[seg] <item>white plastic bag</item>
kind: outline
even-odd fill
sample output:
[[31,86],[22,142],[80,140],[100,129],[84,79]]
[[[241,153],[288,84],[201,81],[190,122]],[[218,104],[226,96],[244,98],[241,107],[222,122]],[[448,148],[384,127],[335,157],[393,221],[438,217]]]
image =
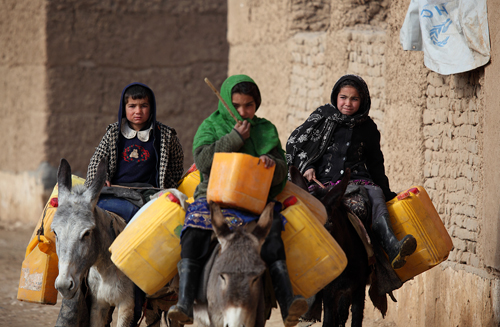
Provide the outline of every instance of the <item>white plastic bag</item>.
[[411,0],[406,17],[400,32],[400,41],[404,50],[424,51],[424,64],[430,69],[440,74],[447,75],[468,71],[484,65],[490,61],[490,46],[486,4],[486,0],[457,0],[453,1],[439,0]]

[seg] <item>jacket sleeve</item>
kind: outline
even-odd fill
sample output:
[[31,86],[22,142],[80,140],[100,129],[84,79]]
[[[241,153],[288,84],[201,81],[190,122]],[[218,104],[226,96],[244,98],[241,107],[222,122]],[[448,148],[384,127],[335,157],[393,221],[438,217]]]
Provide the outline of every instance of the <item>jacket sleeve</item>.
[[173,134],[170,139],[169,150],[168,162],[165,183],[170,185],[165,185],[165,188],[176,188],[178,182],[182,176],[183,172],[183,164],[184,156],[182,147],[177,135]]
[[[111,138],[112,132],[109,126],[106,132],[99,144],[96,148],[88,166],[86,180],[84,185],[88,187],[92,182],[94,180],[98,165],[103,158],[108,158],[108,162],[110,157],[111,147],[111,142],[112,144]],[[109,162],[108,165],[106,180],[110,180]]]
[[288,167],[286,162],[280,154],[279,149],[275,147],[267,154],[265,154],[275,161],[276,165],[271,186],[279,185],[279,184],[283,183],[283,180],[287,178],[288,171]]
[[367,155],[366,165],[369,172],[372,178],[374,183],[380,186],[383,190],[386,201],[388,201],[398,195],[390,190],[389,182],[388,178],[385,173],[384,157],[380,145],[380,141],[381,135],[377,128],[376,124],[372,121],[369,126],[367,135],[365,139],[367,143],[366,151]]

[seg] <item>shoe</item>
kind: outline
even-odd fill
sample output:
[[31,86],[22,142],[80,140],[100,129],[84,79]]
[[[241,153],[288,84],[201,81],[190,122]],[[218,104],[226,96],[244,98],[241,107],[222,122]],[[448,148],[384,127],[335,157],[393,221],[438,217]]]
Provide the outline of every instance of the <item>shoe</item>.
[[198,288],[199,279],[202,266],[197,260],[189,259],[181,259],[178,264],[179,282],[179,295],[177,304],[171,307],[168,312],[167,317],[171,320],[177,321],[182,324],[193,324],[193,304]]
[[383,215],[377,218],[376,218],[372,225],[372,230],[380,244],[389,257],[389,260],[393,269],[401,269],[406,263],[406,258],[415,252],[417,245],[416,239],[410,234],[406,235],[400,242],[396,237],[392,229],[388,215]]
[[308,305],[305,298],[300,295],[294,296],[285,260],[280,260],[273,263],[269,268],[273,286],[277,300],[279,304],[284,324],[287,327],[291,327],[297,325],[299,322],[299,318],[309,310]]

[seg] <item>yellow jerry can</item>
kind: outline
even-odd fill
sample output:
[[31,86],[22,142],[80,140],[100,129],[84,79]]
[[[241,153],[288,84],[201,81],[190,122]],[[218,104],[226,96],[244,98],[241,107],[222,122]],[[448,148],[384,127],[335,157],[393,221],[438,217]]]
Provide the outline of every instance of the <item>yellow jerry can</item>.
[[243,209],[247,210],[256,214],[261,214],[267,202],[275,167],[265,168],[263,162],[258,158],[247,154],[239,153],[215,153],[209,179],[207,193],[207,202],[213,201],[226,206]]
[[200,182],[200,174],[199,170],[194,170],[193,172],[189,173],[183,178],[179,181],[178,186],[178,190],[185,194],[188,198],[193,197],[196,188]]
[[347,265],[347,259],[343,250],[323,225],[309,209],[301,199],[292,195],[283,201],[286,208],[281,212],[286,218],[285,230],[281,233],[285,248],[287,265],[292,286],[295,294],[299,294],[307,298],[315,294],[340,275]]
[[140,288],[150,296],[159,290],[177,274],[177,264],[180,259],[181,248],[180,243],[180,234],[184,223],[185,213],[178,200],[172,193],[168,192],[146,204],[133,218],[112,244],[109,249],[113,263],[122,271]]
[[422,186],[415,186],[405,191],[399,193],[397,197],[387,202],[387,205],[393,230],[397,238],[400,240],[407,234],[411,234],[417,239],[417,247],[415,252],[411,256],[407,257],[405,266],[399,269],[395,270],[400,279],[404,282],[446,260],[450,252],[453,248],[452,240],[439,216],[426,191]]
[[[39,221],[32,235],[26,250],[25,258],[22,264],[21,275],[18,289],[17,300],[43,304],[56,304],[58,291],[55,288],[55,280],[58,275],[58,258],[56,252],[55,236],[51,229],[51,224],[58,205],[58,188],[56,184],[46,205]],[[84,184],[85,180],[77,176],[72,175],[72,186]]]
[[281,193],[276,197],[278,201],[282,202],[286,199],[293,195],[297,197],[311,212],[316,219],[323,225],[327,222],[327,214],[325,206],[316,198],[307,191],[303,190],[298,186],[290,181],[287,181],[285,187]]
[[[31,241],[28,247],[29,253],[25,258],[22,264],[21,275],[18,290],[17,299],[23,301],[44,304],[49,304],[53,305],[57,303],[57,297],[58,293],[55,287],[55,280],[58,275],[58,259],[57,254],[51,250],[56,248],[44,236],[40,236],[42,242],[39,242],[36,238]],[[40,249],[43,248],[47,253]]]

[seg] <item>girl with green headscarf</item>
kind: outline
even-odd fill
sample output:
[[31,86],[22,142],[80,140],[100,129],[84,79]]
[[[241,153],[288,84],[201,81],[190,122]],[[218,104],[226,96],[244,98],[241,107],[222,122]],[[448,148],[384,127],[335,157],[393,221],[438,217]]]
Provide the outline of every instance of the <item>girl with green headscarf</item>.
[[[254,116],[261,103],[260,92],[255,82],[247,75],[232,75],[222,85],[220,93],[234,115],[241,123],[237,123],[220,100],[217,110],[200,125],[193,141],[193,154],[195,163],[200,173],[201,180],[194,194],[195,201],[190,205],[186,214],[185,224],[181,236],[181,260],[178,265],[179,277],[179,298],[177,304],[169,309],[168,317],[183,324],[193,323],[192,306],[198,287],[199,275],[208,256],[212,234],[210,219],[210,213],[206,199],[207,190],[214,153],[219,152],[239,152],[258,157],[264,162],[266,168],[275,167],[268,200],[273,200],[284,188],[287,178],[287,165],[276,127],[268,120]],[[281,239],[282,226],[279,201],[276,207],[271,230],[262,247],[261,256],[269,267],[276,296],[279,303],[285,326],[295,326],[300,316],[309,309],[303,296],[294,296],[286,265],[284,245]],[[240,217],[233,217],[247,222],[244,212],[239,212]]]

